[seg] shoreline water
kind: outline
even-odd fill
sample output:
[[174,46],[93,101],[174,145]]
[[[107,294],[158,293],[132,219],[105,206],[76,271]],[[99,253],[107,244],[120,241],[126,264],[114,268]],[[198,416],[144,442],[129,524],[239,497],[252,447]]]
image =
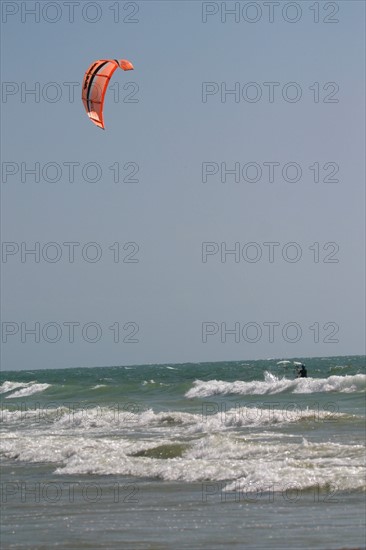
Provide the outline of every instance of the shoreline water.
[[293,369],[279,366],[275,360],[175,365],[159,365],[2,373],[0,383],[2,410],[2,471],[3,544],[8,548],[129,548],[133,549],[202,548],[362,548],[365,532],[364,516],[365,508],[365,356],[305,359],[309,379],[296,379]]

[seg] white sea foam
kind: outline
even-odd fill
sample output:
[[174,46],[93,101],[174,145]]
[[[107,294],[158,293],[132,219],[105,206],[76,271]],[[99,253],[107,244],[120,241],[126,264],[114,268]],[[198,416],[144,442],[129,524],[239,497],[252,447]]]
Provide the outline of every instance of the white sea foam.
[[0,387],[0,394],[6,393],[10,391],[12,391],[17,388],[20,388],[27,387],[35,383],[35,381],[27,382],[21,382],[5,381]]
[[51,384],[43,383],[44,384],[39,383],[31,382],[21,389],[7,396],[6,395],[6,399],[9,399],[28,396],[44,391],[51,386]]
[[105,387],[107,387],[107,385],[103,384],[98,384],[94,386],[91,389],[93,390]]
[[135,434],[148,431],[152,433],[168,434],[172,436],[189,436],[193,434],[210,433],[239,428],[254,427],[261,428],[303,422],[313,422],[330,421],[334,422],[340,419],[351,419],[350,415],[330,411],[305,408],[294,408],[293,404],[285,409],[276,409],[272,407],[237,406],[224,410],[214,403],[203,404],[200,414],[175,411],[157,413],[150,409],[141,411],[133,402],[124,406],[99,407],[76,409],[71,405],[57,408],[41,407],[36,408],[8,410],[2,409],[2,420],[5,425],[23,421],[25,427],[28,420],[33,424],[34,420],[57,433],[63,430],[81,431],[86,434],[98,432],[104,435],[119,433],[124,430],[129,433],[132,429]]
[[263,381],[256,381],[246,382],[242,381],[228,382],[217,380],[204,381],[196,380],[193,387],[184,395],[188,398],[200,398],[215,395],[237,394],[242,395],[254,395],[275,394],[285,392],[297,394],[328,392],[335,392],[348,393],[365,390],[366,386],[366,375],[362,374],[341,376],[331,376],[328,378],[298,378],[290,380],[285,377],[281,378],[271,373],[266,372]]
[[[321,486],[332,483],[339,489],[362,488],[364,484],[362,462],[363,450],[362,446],[355,447],[350,445],[305,443],[260,443],[232,436],[224,437],[219,433],[192,442],[188,449],[179,457],[165,460],[142,457],[131,457],[126,446],[123,450],[123,460],[121,460],[121,449],[112,442],[105,442],[107,449],[99,449],[94,446],[93,451],[78,452],[65,462],[56,472],[74,474],[90,473],[107,474],[115,473],[140,477],[156,477],[164,480],[194,482],[231,480],[245,485],[250,492],[257,491],[259,485],[272,485],[277,490],[312,487],[317,484]],[[162,439],[155,443],[156,446],[164,444]],[[227,490],[233,490],[229,483]],[[139,442],[140,447],[147,444]]]
[[39,433],[37,437],[21,436],[16,432],[4,438],[3,453],[6,457],[31,462],[49,462],[57,465],[56,474],[69,474],[130,475],[144,478],[149,477],[170,481],[203,482],[207,481],[224,482],[224,490],[243,494],[264,491],[275,491],[330,486],[337,490],[356,489],[364,488],[364,448],[360,445],[343,445],[329,442],[323,443],[289,441],[285,438],[267,442],[257,441],[250,436],[244,437],[234,433],[220,434],[208,434],[201,438],[185,442],[186,446],[176,458],[159,459],[146,456],[132,456],[141,451],[150,450],[163,445],[176,445],[180,440],[159,437],[147,439],[71,437],[67,440],[59,435],[43,435]]
[[[227,491],[234,491],[254,493],[259,490],[280,490],[332,485],[340,489],[357,489],[364,486],[364,448],[360,445],[307,441],[280,429],[291,423],[316,421],[327,418],[328,413],[309,410],[264,409],[252,407],[233,408],[225,411],[195,414],[176,411],[168,412],[140,411],[95,407],[91,409],[75,410],[70,406],[44,410],[15,410],[3,411],[5,424],[9,423],[12,429],[3,436],[2,452],[5,457],[28,462],[47,462],[55,464],[57,474],[115,474],[157,478],[170,481],[203,482],[207,481],[222,482]],[[153,458],[134,454],[163,446],[180,445],[176,458]],[[333,420],[348,416],[340,413],[332,413]],[[253,429],[243,431],[248,426]],[[18,423],[24,420],[24,426]]]

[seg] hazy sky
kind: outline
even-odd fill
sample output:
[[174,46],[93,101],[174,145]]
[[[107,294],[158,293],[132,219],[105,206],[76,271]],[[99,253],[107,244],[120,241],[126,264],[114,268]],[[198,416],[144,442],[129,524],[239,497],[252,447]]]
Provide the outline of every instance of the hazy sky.
[[[364,131],[365,58],[364,2],[205,2],[193,1],[2,2],[2,369],[21,369],[357,354],[365,352],[364,237],[365,208]],[[115,71],[104,109],[106,132],[89,122],[80,99],[82,78],[91,61],[110,58],[128,58],[135,66],[135,72]]]

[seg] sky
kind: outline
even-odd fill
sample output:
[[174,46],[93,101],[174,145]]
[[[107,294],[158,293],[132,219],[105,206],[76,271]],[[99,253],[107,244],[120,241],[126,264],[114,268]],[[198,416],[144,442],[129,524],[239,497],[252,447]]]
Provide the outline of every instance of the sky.
[[[2,284],[2,370],[6,370],[345,355],[365,354],[365,108],[365,5],[363,1],[315,2],[288,2],[110,1],[88,2],[82,1],[2,2],[1,74],[2,78],[2,182]],[[83,74],[94,59],[129,59],[136,69],[132,72],[115,71],[107,93],[104,110],[105,132],[90,122],[80,99]]]

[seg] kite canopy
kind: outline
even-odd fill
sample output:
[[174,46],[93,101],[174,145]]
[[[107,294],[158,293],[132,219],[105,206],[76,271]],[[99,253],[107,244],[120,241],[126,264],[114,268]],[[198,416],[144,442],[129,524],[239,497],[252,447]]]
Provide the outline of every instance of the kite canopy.
[[110,79],[117,68],[120,68],[125,71],[135,69],[130,61],[122,59],[123,60],[98,60],[92,63],[86,72],[84,76],[82,88],[82,100],[88,116],[98,127],[104,129],[103,109],[105,96]]

